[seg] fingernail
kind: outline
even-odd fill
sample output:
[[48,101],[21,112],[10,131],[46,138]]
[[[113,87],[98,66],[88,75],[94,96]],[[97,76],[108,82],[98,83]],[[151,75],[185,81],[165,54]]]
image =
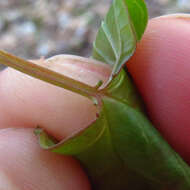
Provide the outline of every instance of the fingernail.
[[17,186],[16,188],[16,184],[15,186],[10,179],[3,173],[0,171],[0,189],[5,190],[19,190]]
[[171,14],[163,15],[158,17],[152,18],[155,19],[163,19],[161,18],[166,19],[184,19],[182,20],[187,19],[189,20],[190,18],[190,14],[181,13],[177,13],[175,14]]

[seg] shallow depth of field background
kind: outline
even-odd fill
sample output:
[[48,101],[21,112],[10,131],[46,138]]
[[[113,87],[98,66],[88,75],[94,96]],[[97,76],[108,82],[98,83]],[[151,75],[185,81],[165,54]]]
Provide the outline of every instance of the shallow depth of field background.
[[[112,0],[36,0],[0,0],[0,49],[4,49],[18,56],[29,59],[38,58],[42,56],[48,57],[57,54],[73,54],[85,56],[89,56],[92,48],[92,43],[94,39],[101,21],[107,11]],[[186,13],[190,13],[190,0],[146,0],[149,10],[150,18],[161,15],[180,12]]]

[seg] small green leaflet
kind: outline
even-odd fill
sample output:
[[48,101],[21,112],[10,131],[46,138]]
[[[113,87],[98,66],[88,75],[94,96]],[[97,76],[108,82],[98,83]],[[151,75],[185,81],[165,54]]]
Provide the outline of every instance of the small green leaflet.
[[100,28],[93,46],[93,58],[103,62],[109,64],[113,67],[112,73],[110,77],[110,82],[113,76],[117,74],[120,70],[124,64],[133,54],[136,48],[136,42],[140,40],[143,34],[147,24],[148,16],[146,6],[143,0],[115,0],[107,14],[105,19],[102,23]]
[[133,24],[135,31],[137,40],[139,41],[142,37],[146,28],[148,19],[148,12],[146,7],[146,3],[145,5],[144,0],[125,0],[125,1],[127,5],[130,17],[130,19]]

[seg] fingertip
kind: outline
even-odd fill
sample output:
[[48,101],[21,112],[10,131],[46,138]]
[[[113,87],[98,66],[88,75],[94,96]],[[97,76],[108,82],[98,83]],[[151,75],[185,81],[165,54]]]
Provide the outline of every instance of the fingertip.
[[[184,82],[185,86],[189,84],[187,80],[189,75],[189,68],[190,56],[189,52],[190,46],[189,47],[190,41],[189,35],[190,33],[190,15],[186,14],[176,14],[172,15],[168,15],[154,18],[149,21],[148,26],[143,38],[137,47],[136,54],[128,61],[127,66],[130,73],[131,73],[136,84],[147,105],[151,104],[150,114],[152,113],[154,106],[156,110],[161,106],[157,107],[156,100],[160,106],[163,94],[167,98],[167,92],[173,90],[177,87],[179,81]],[[166,86],[168,88],[166,91]],[[165,102],[167,106],[167,102]]]
[[36,137],[32,133],[32,129],[4,129],[0,131],[0,183],[0,188],[8,187],[4,189],[9,189],[14,190],[18,189],[45,190],[43,189],[50,190],[54,189],[59,190],[65,189],[72,190],[90,190],[90,185],[88,179],[82,170],[79,163],[70,157],[68,156],[62,156],[52,153],[48,151],[42,150],[36,142]]
[[136,53],[127,65],[129,70],[146,105],[149,116],[155,125],[166,139],[186,160],[190,161],[190,154],[189,147],[190,141],[189,137],[190,127],[190,118],[189,120],[190,104],[189,100],[190,94],[190,56],[189,52],[190,48],[190,15],[176,14],[152,19],[150,20],[144,36],[142,40],[138,45]]

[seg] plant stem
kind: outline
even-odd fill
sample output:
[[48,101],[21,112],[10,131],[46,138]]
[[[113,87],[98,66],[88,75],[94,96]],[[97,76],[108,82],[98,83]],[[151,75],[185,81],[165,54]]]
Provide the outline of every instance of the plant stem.
[[0,63],[13,68],[24,73],[44,81],[63,88],[81,95],[89,98],[96,97],[96,96],[98,92],[96,88],[75,80],[56,72],[49,69],[41,66],[38,64],[23,59],[10,54],[4,51],[0,51]]

